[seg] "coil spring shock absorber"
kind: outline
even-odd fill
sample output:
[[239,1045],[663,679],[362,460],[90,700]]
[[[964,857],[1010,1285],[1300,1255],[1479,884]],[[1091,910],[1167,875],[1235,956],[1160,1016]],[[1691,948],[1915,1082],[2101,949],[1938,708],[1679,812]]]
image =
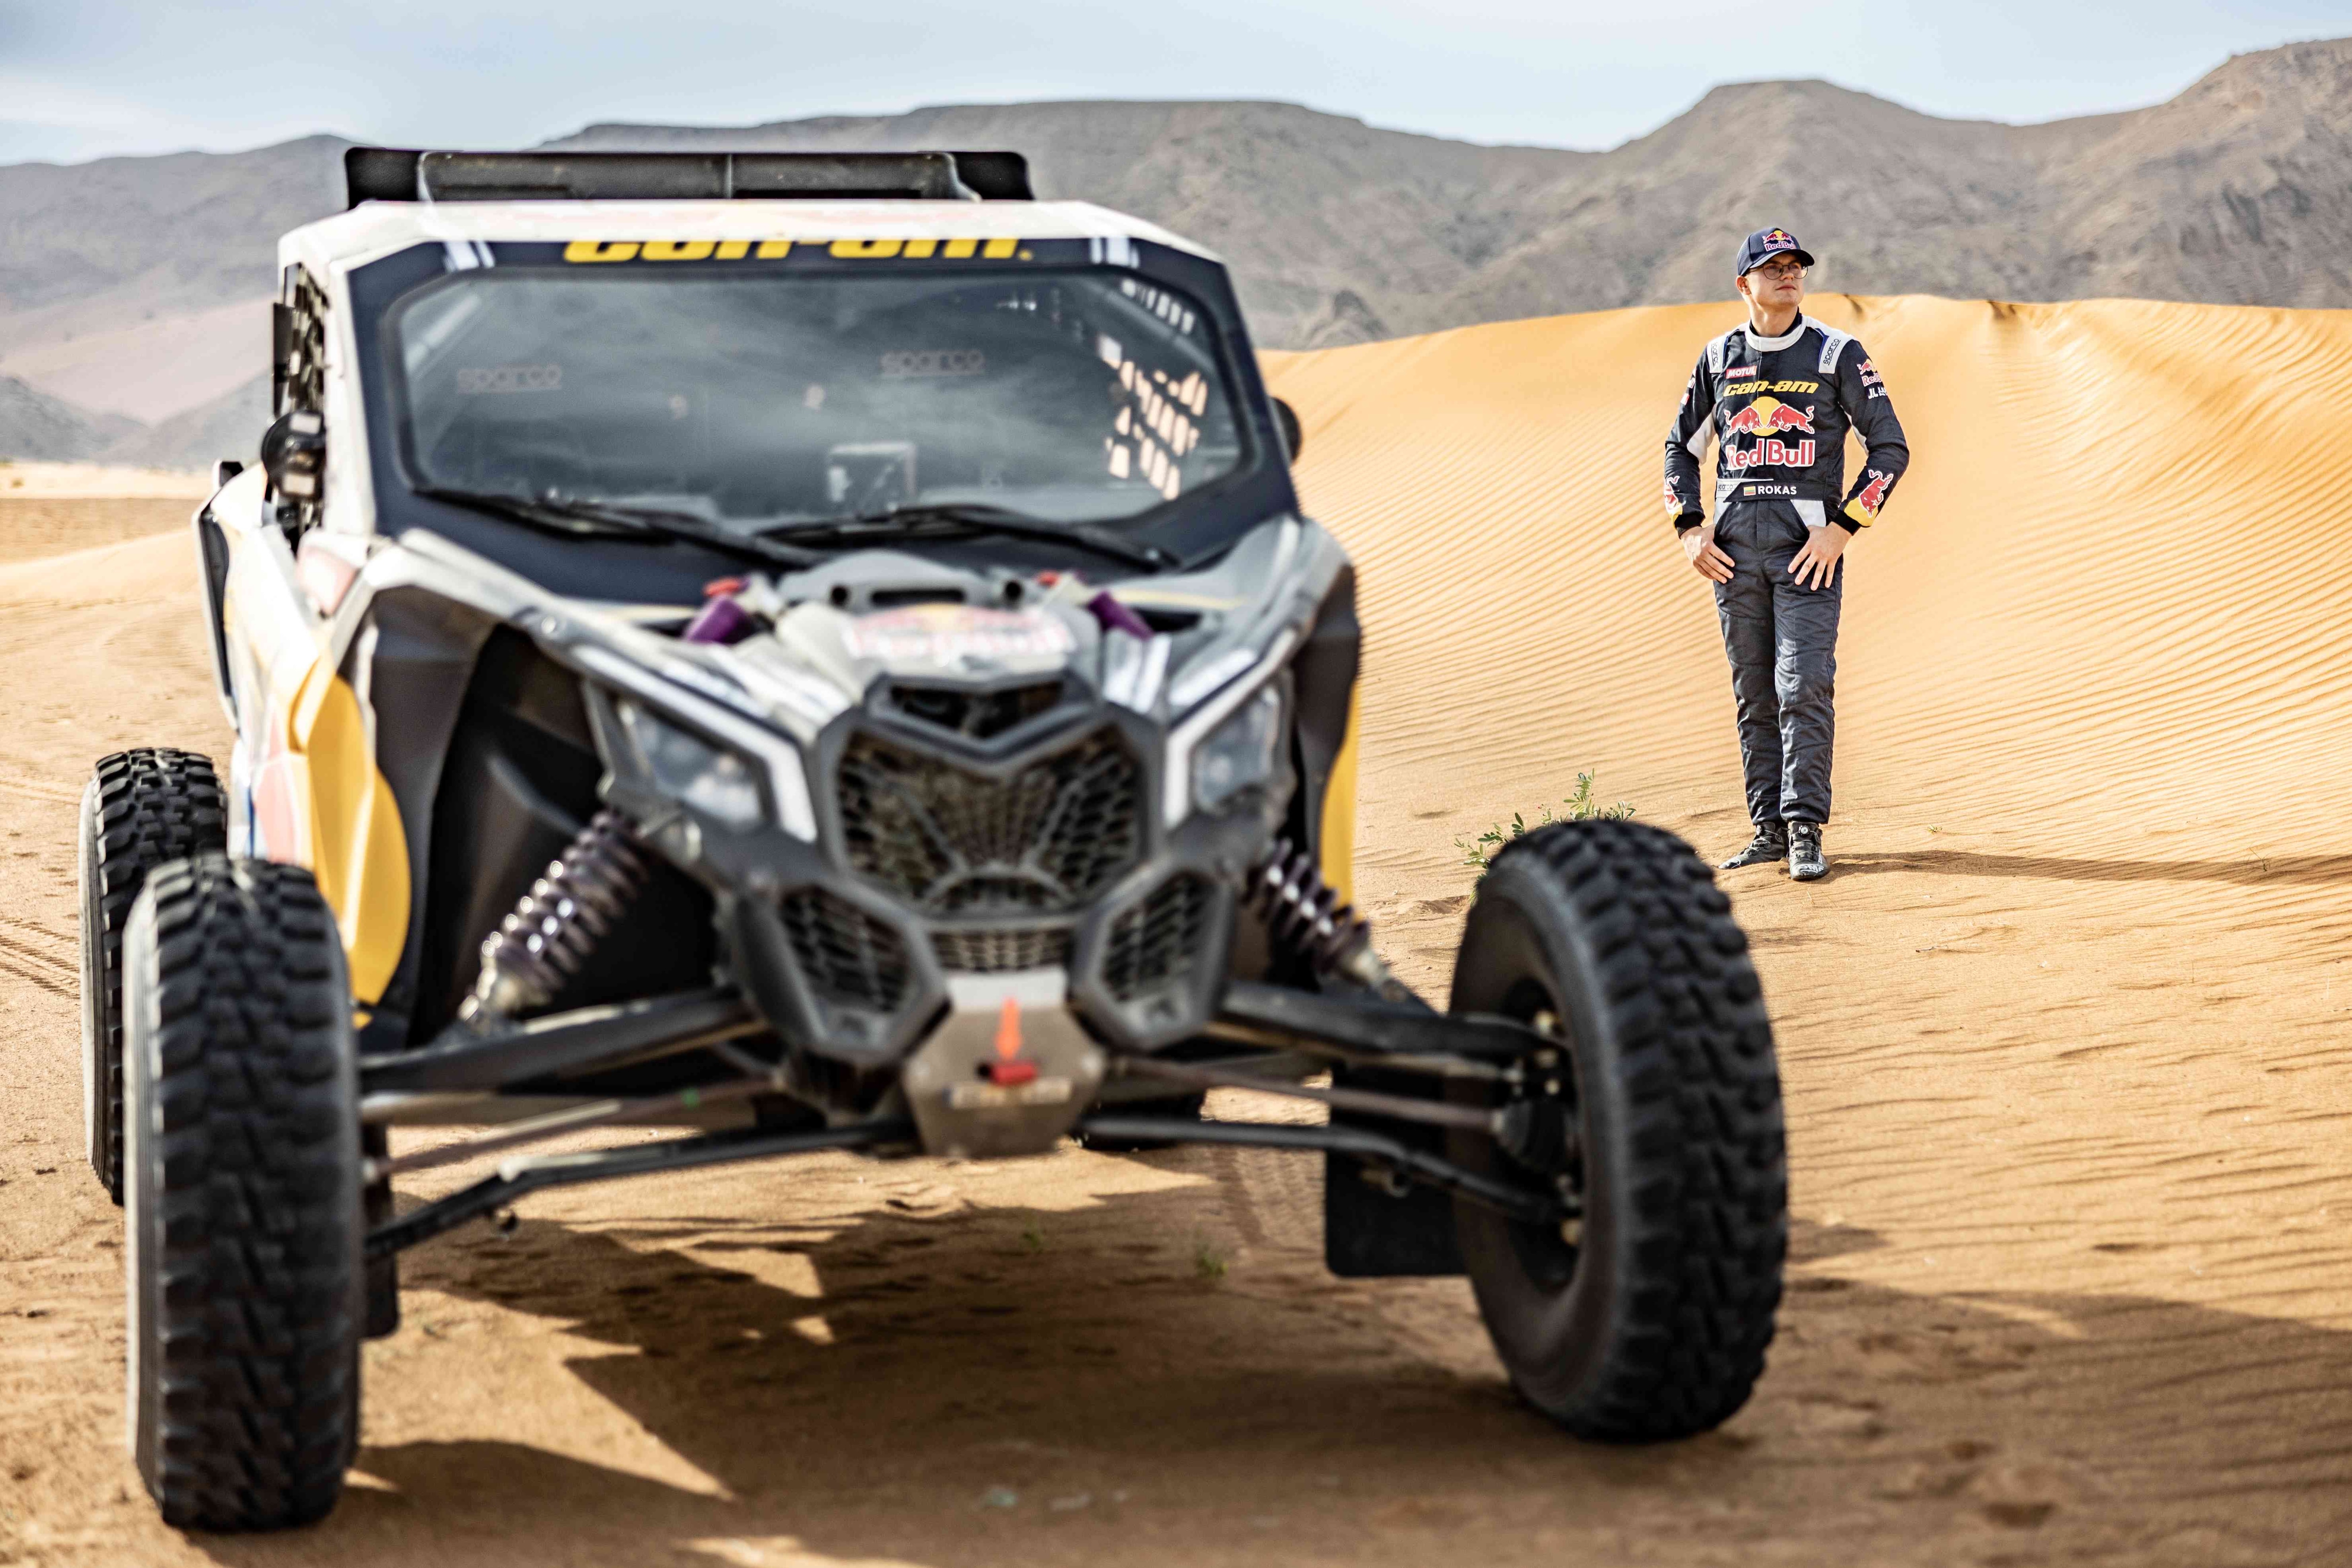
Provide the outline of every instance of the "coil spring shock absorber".
[[1285,838],[1250,876],[1243,890],[1242,902],[1263,916],[1274,939],[1307,959],[1319,975],[1339,975],[1391,1001],[1411,1000],[1412,994],[1371,948],[1370,927],[1323,878],[1314,858]]
[[644,883],[647,873],[631,824],[614,811],[599,811],[481,946],[480,973],[475,989],[459,1009],[462,1021],[478,1027],[488,1027],[551,1000],[609,930]]

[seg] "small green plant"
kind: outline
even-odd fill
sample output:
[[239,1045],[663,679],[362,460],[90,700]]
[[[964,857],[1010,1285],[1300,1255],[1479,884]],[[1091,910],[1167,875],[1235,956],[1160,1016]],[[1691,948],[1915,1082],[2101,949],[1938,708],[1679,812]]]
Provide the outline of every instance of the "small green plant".
[[1041,1226],[1033,1220],[1024,1227],[1020,1237],[1021,1248],[1026,1253],[1033,1255],[1043,1253],[1045,1247],[1045,1239]]
[[1606,806],[1600,805],[1593,793],[1594,772],[1589,770],[1579,773],[1574,792],[1561,803],[1565,815],[1556,815],[1549,804],[1539,808],[1538,821],[1531,825],[1525,821],[1523,814],[1515,812],[1508,826],[1499,823],[1474,837],[1457,835],[1453,842],[1463,854],[1463,864],[1485,871],[1497,853],[1507,845],[1532,829],[1561,821],[1624,820],[1634,816],[1634,805],[1621,800]]
[[1227,1271],[1227,1258],[1206,1239],[1196,1243],[1194,1264],[1197,1277],[1204,1280],[1223,1279]]

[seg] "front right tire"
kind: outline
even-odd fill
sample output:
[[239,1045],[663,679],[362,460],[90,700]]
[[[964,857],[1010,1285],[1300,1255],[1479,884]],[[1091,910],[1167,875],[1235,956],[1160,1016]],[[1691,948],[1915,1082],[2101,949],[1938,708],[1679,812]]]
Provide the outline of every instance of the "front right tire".
[[123,939],[128,1437],[141,1476],[171,1526],[214,1531],[272,1530],[313,1522],[333,1508],[357,1443],[363,1289],[360,1126],[350,989],[335,921],[307,870],[212,854],[156,868],[131,909]]
[[122,1204],[122,1058],[121,957],[123,935],[133,902],[151,872],[161,864],[226,847],[226,801],[210,758],[170,748],[142,748],[108,755],[97,763],[81,802],[78,855],[82,972],[82,1073],[87,1158],[112,1201]]

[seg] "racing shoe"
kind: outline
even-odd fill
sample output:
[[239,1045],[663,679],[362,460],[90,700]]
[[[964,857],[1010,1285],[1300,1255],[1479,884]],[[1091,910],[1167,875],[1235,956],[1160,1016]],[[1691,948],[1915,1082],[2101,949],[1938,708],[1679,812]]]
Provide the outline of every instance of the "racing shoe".
[[1821,825],[1793,820],[1787,825],[1788,854],[1790,878],[1799,881],[1818,880],[1825,876],[1827,868],[1822,847]]
[[1754,837],[1748,845],[1736,855],[1719,863],[1717,869],[1727,870],[1741,868],[1753,865],[1783,860],[1790,848],[1787,829],[1781,823],[1774,822],[1758,826]]

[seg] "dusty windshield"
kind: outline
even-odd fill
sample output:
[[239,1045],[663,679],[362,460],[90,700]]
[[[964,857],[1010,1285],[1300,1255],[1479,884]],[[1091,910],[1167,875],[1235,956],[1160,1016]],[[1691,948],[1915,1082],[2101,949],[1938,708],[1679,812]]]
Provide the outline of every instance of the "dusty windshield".
[[402,301],[387,323],[399,375],[404,465],[416,489],[688,508],[738,527],[884,514],[895,509],[981,503],[1054,522],[1116,522],[1163,506],[1231,474],[1244,460],[1229,384],[1213,347],[1213,323],[1189,300],[1121,273],[1076,271],[974,278],[758,274],[710,279],[666,271],[552,272],[524,268],[462,273]]

